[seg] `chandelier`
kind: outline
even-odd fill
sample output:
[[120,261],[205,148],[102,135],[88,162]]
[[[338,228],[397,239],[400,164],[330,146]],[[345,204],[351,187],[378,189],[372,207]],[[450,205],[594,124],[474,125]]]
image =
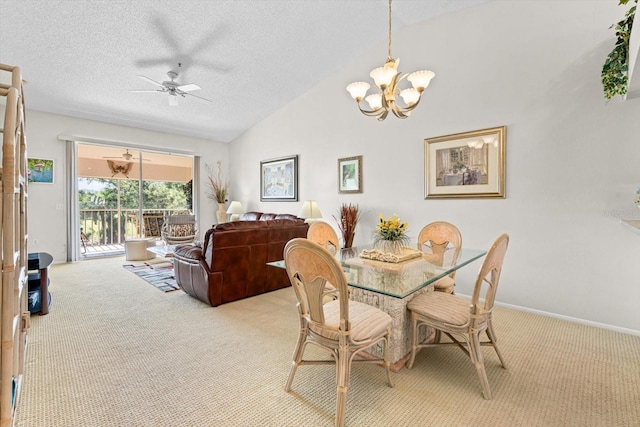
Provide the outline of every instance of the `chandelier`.
[[[370,75],[380,92],[370,94],[365,97],[371,84],[362,81],[349,84],[346,88],[355,100],[361,112],[365,115],[375,117],[380,121],[384,120],[390,111],[399,118],[406,118],[419,103],[423,92],[435,75],[432,71],[426,70],[416,71],[409,74],[400,75],[398,70],[399,58],[394,60],[391,55],[391,6],[392,0],[389,0],[388,41],[388,57],[384,66],[371,70]],[[396,85],[405,78],[410,82],[412,87],[401,90]],[[406,107],[402,107],[395,102],[398,95],[401,97]],[[371,110],[363,109],[361,103],[363,99],[368,103]]]

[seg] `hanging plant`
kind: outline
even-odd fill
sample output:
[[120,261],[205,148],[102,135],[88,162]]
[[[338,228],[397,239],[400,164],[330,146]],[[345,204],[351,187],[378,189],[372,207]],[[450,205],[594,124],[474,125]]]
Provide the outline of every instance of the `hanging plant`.
[[[636,9],[636,5],[633,5],[626,13],[624,19],[615,24],[616,36],[617,40],[615,46],[608,56],[603,66],[601,76],[604,95],[608,101],[616,95],[624,96],[627,92],[628,86],[628,61],[629,41]],[[631,0],[619,0],[619,5],[625,5]],[[637,5],[638,0],[633,0]]]

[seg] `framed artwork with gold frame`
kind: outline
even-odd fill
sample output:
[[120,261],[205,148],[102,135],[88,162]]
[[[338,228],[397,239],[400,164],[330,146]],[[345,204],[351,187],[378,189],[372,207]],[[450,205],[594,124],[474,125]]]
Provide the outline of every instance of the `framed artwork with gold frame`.
[[425,170],[424,175],[425,199],[434,198],[505,198],[506,134],[506,126],[497,127],[424,139]]

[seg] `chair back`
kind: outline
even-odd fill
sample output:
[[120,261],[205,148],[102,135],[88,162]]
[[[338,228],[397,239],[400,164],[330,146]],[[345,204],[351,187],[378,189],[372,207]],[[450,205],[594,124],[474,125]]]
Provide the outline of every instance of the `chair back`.
[[182,215],[171,215],[166,218],[166,220],[167,224],[172,225],[195,225],[196,221],[195,215],[189,215],[186,214]]
[[188,243],[194,240],[198,231],[196,219],[195,215],[182,214],[180,215],[171,215],[167,216],[163,223],[161,235],[162,239],[169,245],[174,244]]
[[471,304],[471,308],[472,318],[480,321],[490,314],[494,304],[502,268],[505,255],[508,247],[509,237],[507,234],[501,234],[495,241],[489,250],[486,256],[475,283]]
[[[445,253],[449,248],[453,247],[453,261],[456,261],[459,257],[462,245],[462,238],[460,230],[454,225],[448,222],[442,221],[438,221],[426,225],[419,233],[417,242],[418,246],[418,250],[423,251],[425,243],[429,243],[434,256],[434,261],[442,266]],[[454,278],[455,271],[449,276]]]
[[[344,331],[349,331],[349,312],[347,280],[340,265],[334,256],[325,248],[307,239],[301,238],[294,238],[287,243],[284,250],[284,257],[287,273],[297,296],[300,315],[306,319],[310,324],[318,327]],[[325,320],[323,299],[325,295],[325,287],[328,282],[337,289],[340,303],[340,325],[327,325]]]
[[338,236],[332,227],[325,222],[318,221],[311,224],[307,233],[307,239],[308,239],[320,245],[331,252],[334,253],[340,248]]

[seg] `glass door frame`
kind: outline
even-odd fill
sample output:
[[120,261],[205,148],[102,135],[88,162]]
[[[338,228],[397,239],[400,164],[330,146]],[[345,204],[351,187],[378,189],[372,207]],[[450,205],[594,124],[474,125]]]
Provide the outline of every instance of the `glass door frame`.
[[[192,204],[192,209],[195,215],[199,218],[200,192],[200,170],[199,166],[200,157],[192,152],[172,149],[153,148],[132,144],[126,144],[103,140],[96,140],[84,138],[72,138],[60,136],[59,138],[66,143],[66,160],[67,164],[66,173],[65,193],[67,200],[67,263],[82,260],[81,251],[80,218],[78,182],[78,144],[85,144],[100,145],[112,148],[120,148],[139,151],[138,167],[140,172],[138,182],[138,218],[142,221],[143,204],[142,153],[144,152],[192,157],[192,186],[191,190]],[[143,232],[143,223],[139,221],[138,236]]]

